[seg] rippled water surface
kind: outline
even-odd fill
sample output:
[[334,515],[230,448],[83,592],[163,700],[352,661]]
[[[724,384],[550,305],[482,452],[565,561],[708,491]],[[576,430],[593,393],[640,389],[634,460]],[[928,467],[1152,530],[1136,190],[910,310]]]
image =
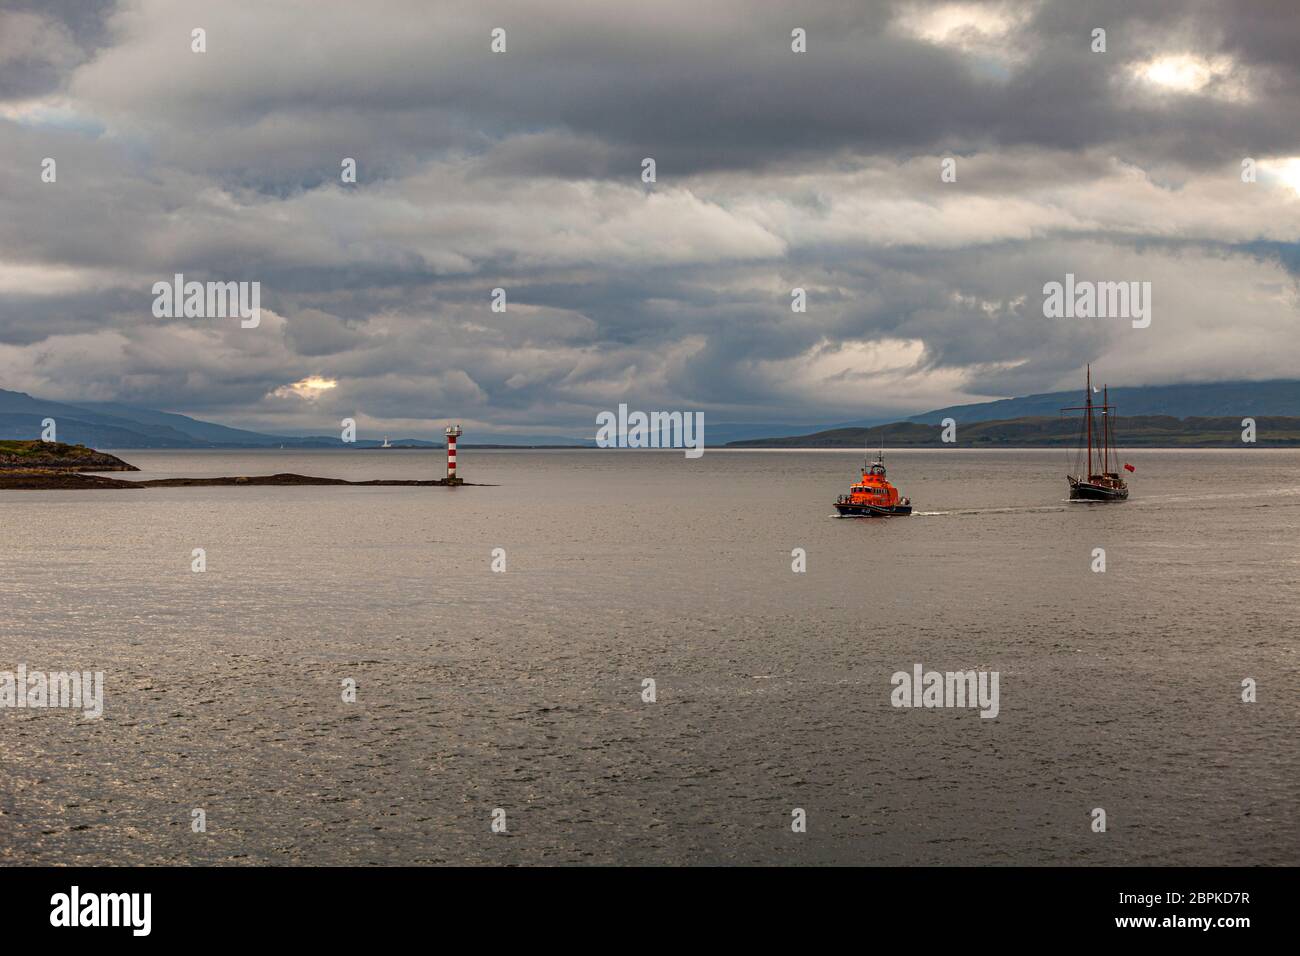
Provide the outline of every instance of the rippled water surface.
[[[1300,562],[1300,451],[1134,451],[1133,499],[1109,506],[1065,502],[1063,451],[913,451],[888,454],[889,474],[922,513],[907,520],[836,520],[830,503],[855,478],[860,455],[823,452],[710,452],[694,462],[677,453],[462,450],[462,476],[493,488],[235,487],[0,493],[0,669],[104,670],[105,717],[90,722],[65,711],[0,710],[0,861],[7,863],[873,863],[1300,864],[1297,656]],[[293,472],[349,478],[438,476],[442,452],[136,452],[120,452],[151,477]],[[892,708],[890,675],[918,663],[937,670],[988,669],[1000,672],[1000,711]],[[1258,680],[1258,703],[1241,703],[1241,681]],[[792,548],[807,549],[807,573],[791,573]],[[206,810],[208,833],[191,832],[191,809]],[[1094,807],[1107,810],[1107,833],[1090,832]],[[807,833],[790,831],[794,807],[807,810]],[[191,572],[192,549],[206,549],[207,573]],[[1106,549],[1106,573],[1090,572],[1093,548]],[[506,810],[507,833],[490,832],[493,809]],[[341,701],[343,679],[356,679],[358,702]],[[505,549],[506,574],[490,570],[494,548]],[[657,702],[642,702],[643,679],[656,681]]]

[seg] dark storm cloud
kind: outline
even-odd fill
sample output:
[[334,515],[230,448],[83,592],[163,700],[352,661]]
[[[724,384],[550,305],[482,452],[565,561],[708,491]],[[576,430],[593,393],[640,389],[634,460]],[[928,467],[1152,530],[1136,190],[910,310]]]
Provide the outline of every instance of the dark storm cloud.
[[[627,17],[616,4],[485,4],[467,8],[393,4],[388,18],[343,19],[341,4],[312,17],[293,7],[228,18],[218,6],[167,18],[146,40],[110,52],[84,80],[83,90],[143,123],[160,114],[175,133],[200,123],[219,135],[224,149],[211,151],[208,139],[173,135],[158,146],[206,167],[261,182],[280,181],[265,170],[297,169],[302,183],[319,183],[319,150],[373,151],[382,171],[400,168],[404,151],[499,149],[501,169],[563,176],[620,175],[649,152],[676,176],[707,169],[742,169],[841,149],[897,156],[1000,144],[1077,149],[1141,138],[1171,157],[1194,163],[1220,162],[1246,145],[1261,149],[1292,145],[1300,113],[1296,63],[1265,42],[1271,24],[1293,34],[1281,11],[1267,6],[1258,27],[1249,5],[1126,2],[985,4],[989,10],[1025,10],[1023,22],[978,53],[926,42],[897,27],[912,7],[884,2],[800,4],[795,12],[776,5],[721,4],[706,10],[681,4],[655,4]],[[1257,96],[1249,105],[1196,98],[1175,104],[1133,95],[1117,82],[1117,66],[1160,50],[1171,38],[1181,47],[1237,56],[1235,67]],[[201,64],[187,63],[187,23],[207,22],[211,49]],[[492,25],[507,27],[511,45],[505,57],[484,55]],[[810,53],[794,57],[789,50],[791,25],[808,30]],[[1006,79],[980,69],[980,59],[1007,57]],[[1090,52],[1090,30],[1107,29],[1108,53]],[[503,138],[538,133],[541,137],[502,147]]]
[[[1186,377],[1268,378],[1295,364],[1295,273],[1300,157],[1299,27],[1289,5],[1161,2],[815,3],[503,3],[129,3],[8,4],[0,19],[0,167],[13,172],[0,179],[0,384],[65,397],[117,397],[267,427],[326,429],[343,412],[415,425],[444,414],[506,427],[573,428],[622,400],[702,408],[736,419],[828,420],[1054,387],[1100,356],[1133,383]],[[1155,280],[1162,316],[1141,339],[1120,327],[1045,322],[1040,289],[1068,271],[1095,278]],[[260,331],[152,319],[150,288],[178,271],[193,279],[259,279],[268,316]],[[281,388],[313,374],[339,383],[309,402]],[[1240,183],[1240,161],[1250,155],[1267,164],[1258,185]],[[957,183],[939,182],[942,156],[957,156]],[[507,29],[508,53],[489,53],[489,30]],[[58,159],[58,183],[38,181],[43,157]],[[338,181],[343,157],[357,160],[358,184]],[[492,288],[508,290],[508,313],[488,309]],[[807,289],[808,312],[791,312],[790,289]],[[809,52],[791,53],[792,28],[807,30]],[[206,29],[208,53],[190,52],[192,28]],[[657,160],[658,183],[639,180],[645,156]],[[1224,340],[1223,312],[1250,334]],[[1104,55],[1088,47],[1095,27],[1108,32]]]
[[0,100],[30,97],[58,89],[66,79],[71,69],[83,62],[107,39],[106,20],[113,7],[113,0],[7,0],[0,11]]

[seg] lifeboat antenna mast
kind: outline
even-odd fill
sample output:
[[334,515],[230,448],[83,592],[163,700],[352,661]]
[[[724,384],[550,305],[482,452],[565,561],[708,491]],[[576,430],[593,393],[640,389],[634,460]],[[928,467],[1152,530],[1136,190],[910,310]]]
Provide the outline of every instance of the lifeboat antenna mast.
[[881,424],[879,438],[879,448],[877,458],[874,464],[870,461],[868,451],[866,460],[864,463],[864,472],[873,469],[876,464],[883,468],[883,458],[884,432],[885,426]]

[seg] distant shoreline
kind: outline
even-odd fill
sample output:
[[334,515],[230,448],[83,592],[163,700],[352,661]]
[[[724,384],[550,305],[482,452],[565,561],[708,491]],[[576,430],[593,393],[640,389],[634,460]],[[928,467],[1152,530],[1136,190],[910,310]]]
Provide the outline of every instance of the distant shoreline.
[[[1011,419],[965,422],[948,417],[938,424],[900,422],[868,427],[841,427],[808,434],[738,440],[725,444],[730,448],[896,448],[909,447],[952,448],[1069,448],[1078,446],[1082,429],[1079,418],[1042,416]],[[1300,447],[1300,417],[1278,416],[1241,417],[1234,416],[1175,418],[1166,415],[1121,417],[1115,426],[1116,445],[1122,449],[1157,448]],[[1247,421],[1253,442],[1242,441]]]
[[[959,441],[954,443],[889,441],[887,437],[883,445],[886,450],[929,450],[1056,450],[1073,448],[1072,443],[1061,441],[1048,443]],[[1271,449],[1300,448],[1300,438],[1271,441],[1261,436],[1257,442],[1249,444],[1226,439],[1214,441],[1154,444],[1120,440],[1120,448],[1136,450],[1224,449],[1266,448]],[[818,444],[800,444],[747,440],[719,445],[704,444],[707,451],[753,451],[776,450],[799,451],[863,451],[880,446],[867,443]],[[459,449],[503,451],[554,450],[599,452],[655,452],[681,454],[681,448],[603,448],[579,445],[484,445],[472,446],[458,445]],[[293,451],[323,451],[349,454],[358,451],[374,451],[394,449],[352,449],[317,447],[292,449],[244,448],[132,448],[122,447],[107,450],[124,453],[190,452]],[[406,450],[439,451],[443,449],[412,448]]]
[[264,476],[243,476],[208,478],[179,478],[133,481],[62,470],[11,469],[0,471],[0,490],[85,490],[146,488],[244,486],[390,486],[417,487],[482,487],[473,483],[458,480],[438,479],[420,480],[382,479],[353,481],[286,473]]
[[[1300,448],[1300,438],[1269,442],[1263,438],[1253,443],[1222,441],[1169,444],[1147,444],[1139,442],[1118,442],[1122,451],[1194,450],[1245,450],[1260,449],[1283,450]],[[1074,446],[1069,443],[1043,443],[1039,444],[986,442],[924,443],[887,442],[882,443],[884,450],[1043,450],[1071,450]],[[803,451],[843,451],[848,452],[870,450],[880,447],[869,443],[855,444],[729,444],[718,448],[706,447],[711,450],[751,451],[768,450]]]
[[474,483],[444,479],[415,480],[385,479],[353,481],[286,473],[264,476],[236,476],[232,477],[152,479],[136,481],[108,478],[101,475],[58,470],[13,469],[0,471],[0,490],[85,490],[183,487],[256,486],[383,486],[424,487],[483,487]]
[[377,479],[357,481],[282,473],[272,475],[205,478],[174,478],[133,481],[105,477],[102,472],[140,471],[137,467],[113,455],[80,445],[69,445],[56,442],[7,440],[0,443],[0,490],[74,490],[173,487],[255,486],[373,486],[450,487],[475,486],[458,478],[422,479]]

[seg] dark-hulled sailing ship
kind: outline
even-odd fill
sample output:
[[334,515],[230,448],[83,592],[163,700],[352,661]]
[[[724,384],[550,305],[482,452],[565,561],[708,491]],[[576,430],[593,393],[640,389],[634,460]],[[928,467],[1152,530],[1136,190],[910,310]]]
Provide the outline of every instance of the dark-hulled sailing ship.
[[[1085,405],[1066,408],[1061,411],[1084,411],[1083,428],[1075,463],[1076,474],[1067,476],[1072,500],[1115,501],[1127,499],[1129,493],[1128,486],[1118,472],[1119,460],[1114,438],[1114,407],[1108,403],[1108,387],[1103,386],[1101,404],[1093,401],[1094,392],[1089,365],[1087,372]],[[1125,462],[1124,469],[1131,472],[1136,469]],[[1081,467],[1081,457],[1086,455],[1086,467]]]

